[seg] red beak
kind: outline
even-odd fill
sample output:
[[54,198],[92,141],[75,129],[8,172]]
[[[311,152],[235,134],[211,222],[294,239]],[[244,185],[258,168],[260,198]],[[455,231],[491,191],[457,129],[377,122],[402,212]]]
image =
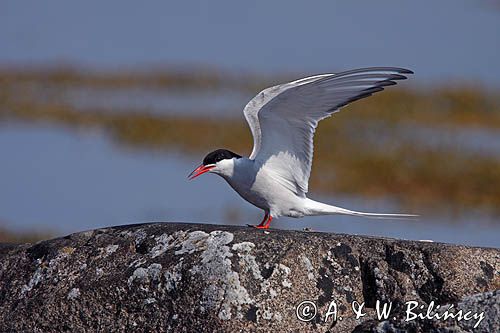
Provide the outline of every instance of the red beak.
[[194,170],[188,175],[189,180],[192,180],[201,175],[209,171],[215,167],[215,165],[210,165],[204,166],[206,165],[201,165]]

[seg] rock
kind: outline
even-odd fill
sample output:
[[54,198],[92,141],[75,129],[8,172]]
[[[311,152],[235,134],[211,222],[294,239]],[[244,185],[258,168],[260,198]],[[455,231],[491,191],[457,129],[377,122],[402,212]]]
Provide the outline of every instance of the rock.
[[[0,332],[66,332],[130,331],[179,332],[308,332],[496,332],[500,331],[500,250],[433,243],[324,233],[272,230],[267,233],[248,227],[168,223],[157,223],[115,227],[73,234],[66,237],[30,244],[0,246]],[[432,319],[405,320],[407,315],[415,316],[421,305],[422,317],[432,305],[437,311]],[[392,304],[389,318],[377,318],[377,311]],[[466,318],[438,319],[451,305],[449,312]],[[357,319],[352,305],[364,314]],[[301,322],[296,315],[310,320]],[[406,313],[415,303],[417,308]],[[328,310],[337,314],[328,315]]]

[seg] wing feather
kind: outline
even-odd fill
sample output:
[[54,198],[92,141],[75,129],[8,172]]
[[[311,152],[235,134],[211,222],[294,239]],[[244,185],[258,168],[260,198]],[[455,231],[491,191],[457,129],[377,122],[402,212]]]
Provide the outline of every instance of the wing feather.
[[295,194],[303,197],[307,193],[313,155],[313,139],[315,130],[319,121],[329,116],[348,104],[383,90],[388,86],[395,85],[396,81],[406,79],[405,75],[414,73],[404,68],[388,67],[373,67],[352,70],[334,74],[324,74],[308,77],[265,89],[252,99],[245,107],[244,114],[252,133],[254,140],[254,146],[250,158],[258,163]]

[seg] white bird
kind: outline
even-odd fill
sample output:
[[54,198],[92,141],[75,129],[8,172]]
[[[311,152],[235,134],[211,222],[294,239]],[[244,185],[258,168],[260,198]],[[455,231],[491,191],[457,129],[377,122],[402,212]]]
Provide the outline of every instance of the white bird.
[[268,229],[272,219],[282,216],[296,217],[338,214],[378,218],[411,218],[418,215],[400,214],[382,214],[358,212],[315,201],[306,197],[313,156],[313,137],[319,121],[328,117],[353,101],[364,98],[383,90],[385,86],[395,85],[397,80],[407,79],[404,74],[413,74],[411,70],[389,67],[374,67],[347,71],[335,74],[322,74],[267,88],[254,97],[244,108],[244,114],[253,135],[254,145],[251,155],[247,158],[224,149],[215,150],[205,157],[202,164],[187,177],[193,179],[207,172],[213,173],[223,177],[236,192],[247,201],[265,211],[264,218],[257,228]]

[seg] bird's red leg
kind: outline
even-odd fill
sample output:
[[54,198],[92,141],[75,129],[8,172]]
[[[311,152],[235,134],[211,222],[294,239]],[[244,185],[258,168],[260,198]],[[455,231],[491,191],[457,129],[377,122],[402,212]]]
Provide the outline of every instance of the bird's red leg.
[[268,220],[267,218],[266,229],[269,229],[269,226],[271,226],[271,222],[273,219],[273,218],[270,214]]
[[270,216],[266,211],[264,218],[260,224],[256,226],[255,227],[259,229],[269,229],[270,224],[272,220],[272,216]]
[[267,229],[269,229],[272,219],[273,219],[272,216],[269,215],[269,216],[264,228]]
[[270,215],[266,212],[265,211],[265,215],[263,219],[259,225],[255,226],[257,228],[262,228],[264,227],[267,220],[269,216]]

